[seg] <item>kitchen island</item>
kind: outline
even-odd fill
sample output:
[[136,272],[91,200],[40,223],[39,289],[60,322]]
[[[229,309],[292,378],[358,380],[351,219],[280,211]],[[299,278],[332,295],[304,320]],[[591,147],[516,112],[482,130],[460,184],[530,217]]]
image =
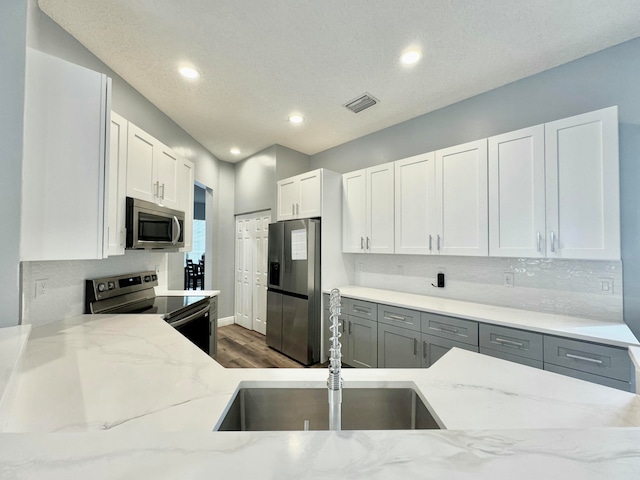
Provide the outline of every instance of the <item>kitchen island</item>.
[[367,432],[212,432],[239,387],[283,386],[324,388],[328,373],[322,369],[224,369],[154,315],[84,315],[34,328],[25,352],[15,398],[6,429],[0,437],[0,478],[210,478],[213,474],[246,478],[322,478],[331,475],[341,478],[513,478],[636,478],[640,468],[640,396],[454,348],[429,369],[344,370],[345,388],[398,386],[415,388],[444,430]]

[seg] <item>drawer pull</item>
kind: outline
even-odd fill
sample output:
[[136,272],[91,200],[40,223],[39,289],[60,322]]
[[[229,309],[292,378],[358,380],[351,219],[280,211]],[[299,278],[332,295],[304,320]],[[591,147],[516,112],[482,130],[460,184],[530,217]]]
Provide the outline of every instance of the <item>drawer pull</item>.
[[433,329],[437,331],[440,331],[444,333],[450,333],[448,334],[458,335],[458,330],[456,329],[450,329],[439,327],[430,327]]
[[496,337],[495,340],[497,343],[511,345],[517,346],[519,348],[523,348],[524,346],[524,344],[523,343],[505,339],[499,338]]
[[401,316],[390,314],[389,315],[384,317],[385,319],[390,320],[394,320],[406,322],[406,318]]
[[572,359],[585,361],[598,364],[600,365],[604,364],[602,360],[585,357],[568,353],[566,353],[565,356]]
[[370,314],[370,309],[358,308],[360,307],[354,306],[353,309],[354,311],[359,313]]

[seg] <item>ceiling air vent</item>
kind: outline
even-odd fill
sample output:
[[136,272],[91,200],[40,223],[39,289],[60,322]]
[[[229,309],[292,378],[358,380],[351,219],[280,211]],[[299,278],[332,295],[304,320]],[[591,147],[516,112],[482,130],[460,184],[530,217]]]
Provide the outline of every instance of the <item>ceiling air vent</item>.
[[345,107],[355,113],[358,113],[380,102],[368,93],[364,93],[364,94],[354,99],[343,105]]

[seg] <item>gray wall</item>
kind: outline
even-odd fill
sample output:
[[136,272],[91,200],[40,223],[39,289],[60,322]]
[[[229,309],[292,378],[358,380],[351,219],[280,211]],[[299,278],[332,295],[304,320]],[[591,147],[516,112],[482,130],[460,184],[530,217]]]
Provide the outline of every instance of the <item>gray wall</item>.
[[235,164],[235,214],[241,214],[268,209],[275,211],[276,199],[276,144],[244,160]]
[[640,338],[640,186],[640,38],[524,79],[325,151],[311,157],[311,169],[324,167],[339,172],[346,172],[426,152],[613,105],[619,105],[621,192],[621,222],[625,321]]
[[27,18],[26,3],[21,1],[1,1],[0,6],[0,59],[2,59],[2,71],[0,75],[0,148],[3,153],[2,170],[0,177],[0,190],[2,197],[0,204],[0,222],[2,226],[3,240],[0,252],[0,327],[18,325],[20,316],[19,265],[21,186],[21,169],[23,134],[24,85],[25,75],[25,49]]
[[[156,107],[42,12],[38,9],[36,0],[28,0],[29,10],[27,43],[29,46],[80,65],[107,74],[113,81],[112,109],[195,163],[195,180],[213,190],[214,206],[213,218],[224,223],[229,222],[220,218],[220,210],[233,203],[233,185],[229,188],[228,171],[233,172],[233,166],[216,158]],[[214,268],[213,273],[213,288],[222,290],[219,314],[223,316],[233,315],[233,308],[225,309],[230,303],[222,301],[225,296],[233,296],[233,276]],[[222,257],[228,257],[233,250],[233,229],[221,232],[214,240],[214,251]],[[213,265],[217,264],[219,260],[214,258]],[[221,185],[221,176],[225,183]]]
[[310,157],[307,155],[298,151],[280,145],[276,145],[276,181],[291,177],[306,172],[310,170]]

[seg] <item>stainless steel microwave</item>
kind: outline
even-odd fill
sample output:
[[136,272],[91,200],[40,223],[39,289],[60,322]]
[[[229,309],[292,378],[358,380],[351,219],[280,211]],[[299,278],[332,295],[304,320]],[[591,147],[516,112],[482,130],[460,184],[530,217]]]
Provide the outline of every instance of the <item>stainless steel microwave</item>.
[[185,213],[149,202],[127,196],[126,201],[126,249],[173,250],[184,246],[184,227]]

